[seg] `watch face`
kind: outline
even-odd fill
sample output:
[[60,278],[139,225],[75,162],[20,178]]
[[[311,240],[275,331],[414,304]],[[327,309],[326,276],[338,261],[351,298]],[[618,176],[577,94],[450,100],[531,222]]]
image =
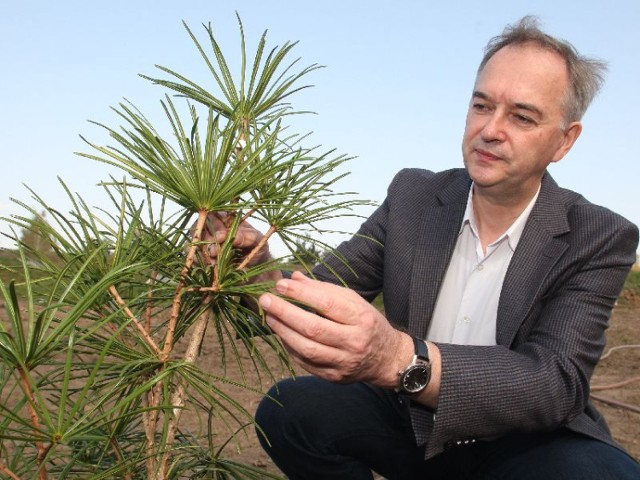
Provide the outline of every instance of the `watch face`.
[[430,377],[430,370],[424,365],[418,364],[413,366],[406,371],[402,379],[402,386],[405,391],[409,393],[413,393],[418,392],[424,388],[428,384]]

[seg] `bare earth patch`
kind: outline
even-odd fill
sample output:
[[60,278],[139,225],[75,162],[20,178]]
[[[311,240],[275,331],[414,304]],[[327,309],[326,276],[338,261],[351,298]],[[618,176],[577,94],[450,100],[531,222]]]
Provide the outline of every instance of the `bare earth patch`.
[[[600,362],[597,368],[592,381],[592,387],[615,384],[640,376],[640,348],[621,349],[614,351]],[[635,412],[596,401],[595,403],[600,412],[605,416],[615,440],[622,444],[633,457],[640,461],[640,412]],[[607,348],[624,345],[640,345],[640,301],[634,306],[622,306],[615,309],[607,336]],[[640,410],[640,380],[621,387],[593,392],[593,394],[628,404]]]
[[[226,427],[219,419],[214,421],[214,429],[216,436],[214,443],[218,448],[226,443],[222,457],[258,467],[267,472],[277,474],[280,472],[261,447],[253,427],[249,425],[231,441],[227,443],[230,433],[237,430],[237,425]],[[640,412],[631,411],[599,401],[595,401],[596,406],[604,415],[611,429],[614,439],[624,446],[633,457],[640,460]],[[615,351],[602,360],[596,370],[592,383],[593,387],[617,384],[629,379],[640,376],[640,348],[629,348]],[[614,346],[640,344],[640,298],[622,299],[620,305],[614,311],[611,321],[611,326],[607,333],[607,350]],[[241,352],[247,383],[254,391],[229,386],[223,389],[253,414],[262,396],[259,392],[267,390],[272,383],[269,379],[256,375],[248,352],[244,351],[239,341],[237,347]],[[220,347],[212,332],[208,332],[198,363],[208,372],[224,375],[237,382],[242,383],[239,366],[229,357],[225,368],[222,367]],[[601,397],[631,405],[640,410],[640,381],[636,381],[619,388],[611,388],[592,392]],[[258,345],[270,364],[277,378],[283,378],[289,375],[287,370],[281,366],[274,353],[258,339]],[[187,430],[201,433],[203,429],[202,420],[185,412],[182,425]]]

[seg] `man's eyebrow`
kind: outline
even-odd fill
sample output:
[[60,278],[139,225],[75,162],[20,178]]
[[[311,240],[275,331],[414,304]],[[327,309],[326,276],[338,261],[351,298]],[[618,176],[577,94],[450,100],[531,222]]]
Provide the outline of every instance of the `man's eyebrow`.
[[535,114],[540,117],[544,116],[543,115],[541,110],[534,105],[527,103],[517,102],[514,104],[518,109],[522,109],[530,112]]
[[473,92],[472,97],[476,97],[480,98],[484,100],[490,100],[490,96],[485,93],[477,90]]
[[[528,111],[542,117],[543,115],[542,111],[539,108],[532,104],[524,102],[517,102],[513,104],[516,108]],[[478,98],[489,101],[491,101],[491,97],[487,94],[481,91],[475,91],[473,92],[472,96]]]

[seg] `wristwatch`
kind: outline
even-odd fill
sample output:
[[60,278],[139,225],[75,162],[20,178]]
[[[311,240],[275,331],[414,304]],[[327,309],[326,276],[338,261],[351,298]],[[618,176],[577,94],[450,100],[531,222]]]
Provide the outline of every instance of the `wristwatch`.
[[431,375],[431,364],[429,358],[427,346],[424,340],[412,336],[415,352],[411,363],[404,369],[398,372],[399,380],[399,385],[396,391],[407,394],[415,394],[421,392],[429,383]]

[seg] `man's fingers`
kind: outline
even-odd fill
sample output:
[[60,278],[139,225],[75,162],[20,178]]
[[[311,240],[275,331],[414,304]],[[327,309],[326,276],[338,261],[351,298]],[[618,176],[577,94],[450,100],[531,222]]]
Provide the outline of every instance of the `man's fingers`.
[[276,287],[277,292],[284,296],[288,297],[308,306],[316,311],[321,315],[337,322],[348,324],[356,324],[360,320],[359,316],[362,312],[361,305],[367,303],[351,290],[332,284],[311,279],[299,272],[294,272],[290,279],[284,279],[277,282]]
[[296,325],[289,324],[273,316],[267,315],[267,322],[270,327],[279,337],[290,353],[300,362],[305,362],[316,366],[325,368],[334,364],[336,358],[343,353],[337,348],[319,341],[317,336],[313,338],[308,337],[296,329]]
[[[240,249],[250,249],[256,246],[259,242],[262,236],[260,232],[248,225],[239,227],[234,237],[232,247]],[[214,226],[208,226],[205,233],[203,236],[203,240],[212,240],[218,243],[223,243],[227,240],[228,230],[226,226],[222,222],[218,221]]]
[[[292,325],[271,315],[267,315],[267,322],[273,330],[279,337],[287,351],[294,361],[309,373],[321,376],[331,381],[340,382],[348,381],[354,368],[345,368],[349,363],[349,356],[340,343],[334,345],[321,342],[319,337],[311,338],[294,328],[300,324]],[[325,319],[320,319],[327,324],[333,323]]]
[[[261,296],[259,300],[260,305],[267,314],[267,321],[272,329],[282,338],[282,334],[287,336],[284,340],[290,343],[303,339],[320,344],[330,346],[340,345],[343,340],[345,326],[335,322],[292,304],[287,301],[272,294],[267,293]],[[295,338],[299,335],[301,339]],[[295,332],[295,336],[290,332]]]
[[225,225],[221,217],[226,216],[221,214],[225,212],[210,212],[207,217],[204,228],[203,236],[214,236],[218,231],[222,230],[226,231]]
[[261,236],[258,231],[252,228],[240,228],[236,233],[235,237],[233,241],[233,247],[241,249],[246,249],[255,247],[258,243]]
[[308,372],[338,383],[353,381],[355,375],[360,371],[362,355],[358,352],[354,353],[351,348],[350,342],[344,340],[356,336],[357,332],[355,327],[335,322],[299,308],[276,296],[269,294],[264,294],[260,299],[260,304],[267,313],[266,319],[269,326],[278,336],[293,359],[297,363]]
[[319,332],[325,327],[332,322],[319,316],[312,312],[308,311],[270,293],[265,293],[259,299],[259,304],[267,314],[267,321],[275,321],[287,325],[287,327],[301,333],[306,337],[318,341]]

